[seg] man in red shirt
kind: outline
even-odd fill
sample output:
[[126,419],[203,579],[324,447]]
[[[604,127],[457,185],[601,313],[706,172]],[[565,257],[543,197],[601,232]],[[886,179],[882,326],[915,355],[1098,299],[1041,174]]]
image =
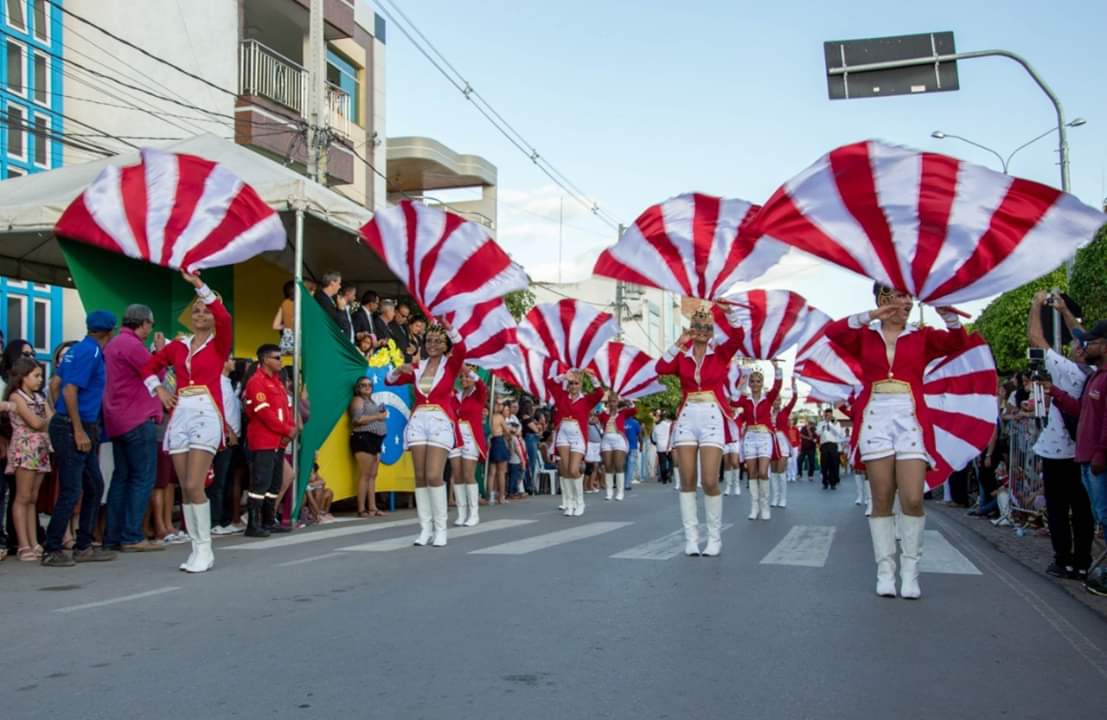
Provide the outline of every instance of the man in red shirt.
[[248,420],[246,435],[251,458],[251,481],[248,493],[248,524],[245,535],[251,537],[267,537],[272,532],[286,532],[275,523],[275,506],[283,477],[283,461],[284,449],[296,434],[296,426],[284,384],[280,376],[282,366],[280,347],[272,344],[264,344],[257,349],[258,370],[246,384],[243,395],[244,406]]

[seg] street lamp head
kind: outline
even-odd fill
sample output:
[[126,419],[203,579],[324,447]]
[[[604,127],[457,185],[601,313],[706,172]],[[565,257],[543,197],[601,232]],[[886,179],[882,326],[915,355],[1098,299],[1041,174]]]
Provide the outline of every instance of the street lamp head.
[[1066,124],[1070,127],[1079,127],[1084,125],[1087,123],[1086,119],[1078,117]]
[[944,132],[936,130],[931,133],[931,137],[935,139],[943,139],[947,136]]

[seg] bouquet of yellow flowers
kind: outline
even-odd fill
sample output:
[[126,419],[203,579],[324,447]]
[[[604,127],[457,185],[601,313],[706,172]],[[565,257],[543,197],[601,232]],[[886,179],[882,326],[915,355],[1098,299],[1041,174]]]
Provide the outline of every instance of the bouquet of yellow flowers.
[[379,349],[369,357],[369,366],[375,368],[385,367],[390,365],[393,367],[401,367],[404,363],[404,356],[393,340],[389,339],[386,346]]

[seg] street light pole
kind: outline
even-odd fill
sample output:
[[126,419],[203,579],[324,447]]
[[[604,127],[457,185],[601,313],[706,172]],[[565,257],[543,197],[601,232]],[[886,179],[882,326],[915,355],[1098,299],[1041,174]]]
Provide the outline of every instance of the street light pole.
[[[1023,149],[1054,132],[1057,128],[1050,128],[1012,150],[1005,158],[997,151],[989,147],[962,136],[938,130],[932,132],[931,137],[935,139],[955,139],[988,152],[997,157],[1005,174],[1009,174],[1009,166],[1014,156]],[[1066,127],[1079,127],[1086,124],[1086,120],[1078,117],[1067,123]]]

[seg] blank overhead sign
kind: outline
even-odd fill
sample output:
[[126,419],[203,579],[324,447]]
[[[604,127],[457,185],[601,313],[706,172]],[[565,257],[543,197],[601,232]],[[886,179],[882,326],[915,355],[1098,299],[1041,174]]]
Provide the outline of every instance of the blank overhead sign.
[[[953,32],[941,32],[867,39],[824,42],[829,98],[833,100],[950,91],[959,89],[956,61],[937,62],[938,57],[956,53]],[[916,63],[903,67],[857,70],[852,68],[882,63],[912,62]]]

